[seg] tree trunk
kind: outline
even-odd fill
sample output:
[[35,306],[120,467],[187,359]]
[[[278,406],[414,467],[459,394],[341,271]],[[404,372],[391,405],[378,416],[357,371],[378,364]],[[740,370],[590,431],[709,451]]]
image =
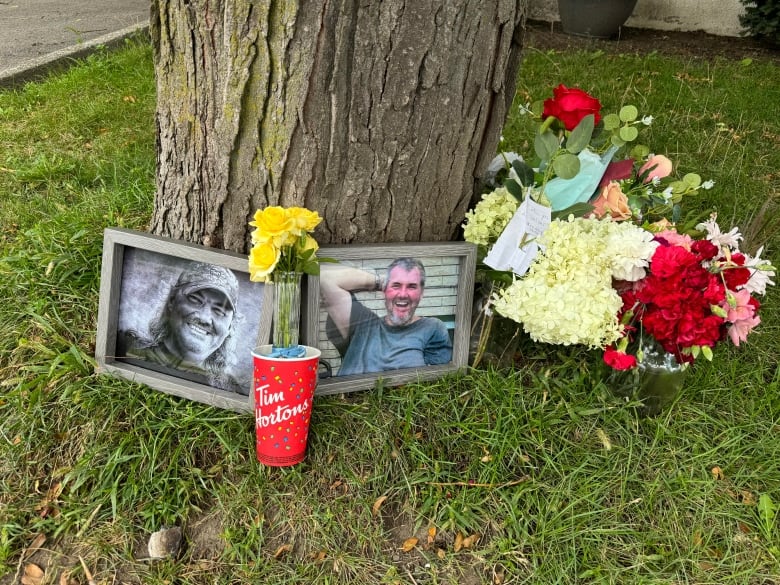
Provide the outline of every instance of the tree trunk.
[[151,229],[154,233],[244,253],[249,247],[248,224],[256,209],[271,205],[304,206],[318,211],[325,219],[315,234],[320,243],[348,243],[452,240],[456,237],[479,176],[493,156],[513,96],[519,65],[526,0],[285,0],[152,0],[151,29],[156,56],[158,145],[157,186]]

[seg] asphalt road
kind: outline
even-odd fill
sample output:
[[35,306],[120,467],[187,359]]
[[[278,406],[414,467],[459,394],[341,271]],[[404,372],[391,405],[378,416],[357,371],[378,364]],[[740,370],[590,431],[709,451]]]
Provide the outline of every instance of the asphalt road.
[[145,29],[148,25],[150,6],[150,0],[0,0],[0,86],[14,85],[38,76],[70,59],[82,57],[97,46],[116,44],[129,35]]

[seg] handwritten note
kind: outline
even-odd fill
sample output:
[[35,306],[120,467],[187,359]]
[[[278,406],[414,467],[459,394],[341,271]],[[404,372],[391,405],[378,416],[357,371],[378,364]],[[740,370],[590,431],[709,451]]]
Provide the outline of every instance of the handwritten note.
[[497,270],[511,270],[519,275],[523,275],[528,269],[539,250],[537,239],[547,228],[551,222],[551,209],[526,198],[520,206],[485,258],[484,263]]

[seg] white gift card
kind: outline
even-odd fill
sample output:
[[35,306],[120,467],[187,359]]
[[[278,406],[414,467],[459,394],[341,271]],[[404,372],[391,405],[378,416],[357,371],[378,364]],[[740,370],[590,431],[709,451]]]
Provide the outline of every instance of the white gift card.
[[484,259],[485,264],[497,270],[511,270],[519,275],[523,275],[528,269],[539,250],[536,240],[549,226],[551,222],[551,209],[535,202],[528,197],[521,204],[508,224]]

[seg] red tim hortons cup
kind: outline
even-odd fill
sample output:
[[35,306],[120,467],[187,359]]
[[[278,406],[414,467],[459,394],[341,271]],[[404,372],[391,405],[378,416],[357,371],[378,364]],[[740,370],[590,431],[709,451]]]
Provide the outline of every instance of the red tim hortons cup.
[[271,357],[272,345],[264,345],[253,351],[253,389],[255,416],[257,458],[259,462],[269,466],[281,467],[294,465],[301,462],[305,455],[312,409],[314,391],[317,384],[317,374],[320,352],[317,348],[305,346],[306,352],[304,356],[295,358]]

